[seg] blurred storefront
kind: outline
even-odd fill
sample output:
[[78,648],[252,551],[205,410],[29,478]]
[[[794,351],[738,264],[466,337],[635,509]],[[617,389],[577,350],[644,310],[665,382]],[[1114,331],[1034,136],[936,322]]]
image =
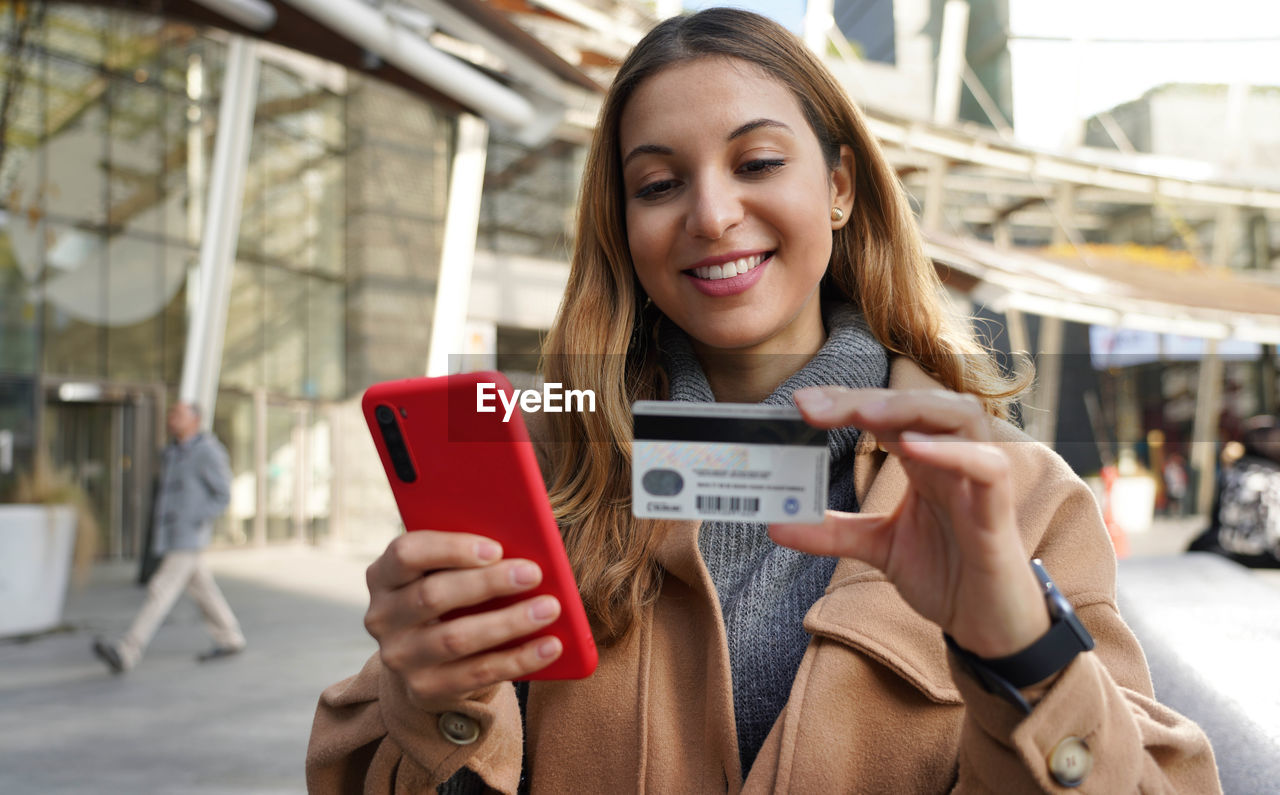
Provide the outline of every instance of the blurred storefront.
[[[198,286],[208,198],[228,53],[237,25],[206,26],[181,15],[133,13],[107,4],[26,3],[0,9],[0,129],[0,425],[12,460],[0,469],[0,500],[42,450],[87,491],[102,529],[100,552],[107,557],[136,557],[147,525],[166,406],[178,398],[189,327],[201,301]],[[270,42],[299,37],[296,18],[281,18],[273,34],[255,42],[258,78],[212,425],[230,453],[234,476],[232,504],[217,526],[216,543],[227,545],[325,540],[339,513],[358,523],[365,474],[344,478],[344,462],[369,462],[371,449],[353,401],[374,381],[424,374],[428,358],[459,121],[467,107],[335,36],[324,56],[344,55],[346,64]],[[489,150],[489,177],[477,235],[482,249],[563,265],[581,145],[556,139],[542,157],[531,158],[527,134],[499,126],[480,143]],[[522,351],[532,346],[560,294],[526,320],[504,321],[498,310],[516,302],[497,275],[498,287],[478,303],[504,346]],[[554,59],[522,40],[518,45],[555,66]]]
[[[0,500],[41,450],[73,472],[96,506],[107,557],[135,557],[145,529],[166,406],[178,397],[211,294],[201,295],[212,210],[224,87],[235,70],[237,42],[253,41],[257,73],[249,115],[247,164],[229,274],[212,421],[232,456],[233,501],[216,534],[224,545],[322,541],[375,544],[399,522],[358,407],[359,394],[374,382],[440,371],[440,354],[466,354],[471,365],[526,370],[564,290],[578,182],[601,91],[626,52],[671,2],[493,3],[477,0],[155,0],[142,14],[115,3],[28,2],[0,5]],[[930,255],[961,308],[980,318],[997,348],[1035,354],[1041,379],[1021,412],[1031,434],[1058,449],[1082,475],[1128,448],[1153,465],[1151,440],[1210,474],[1217,445],[1245,413],[1277,409],[1275,344],[1280,340],[1280,286],[1275,279],[1280,189],[1251,173],[1169,161],[1149,153],[1079,148],[1050,153],[1020,145],[1010,129],[1012,68],[1005,38],[1009,2],[815,2],[805,36],[855,97],[921,216]],[[399,49],[359,33],[373,28],[394,32]],[[1127,260],[1104,248],[1132,243],[1145,247]]]
[[[1177,510],[1207,510],[1219,445],[1239,437],[1240,426],[1249,416],[1277,411],[1276,343],[1280,341],[1280,284],[1263,273],[1207,268],[1186,253],[1133,245],[1082,244],[1078,246],[1007,250],[982,241],[940,235],[931,236],[927,248],[948,287],[981,308],[995,324],[984,329],[1002,351],[1034,351],[1040,382],[1022,401],[1022,420],[1031,435],[1055,446],[1079,474],[1094,474],[1101,466],[1120,464],[1127,474],[1148,476],[1162,484],[1165,465],[1176,466],[1191,483]],[[1060,327],[1052,332],[1049,318]]]

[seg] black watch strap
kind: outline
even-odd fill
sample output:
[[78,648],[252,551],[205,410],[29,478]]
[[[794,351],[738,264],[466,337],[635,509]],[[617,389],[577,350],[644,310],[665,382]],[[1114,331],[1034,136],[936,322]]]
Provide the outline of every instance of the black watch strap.
[[955,653],[986,690],[1005,698],[1029,713],[1030,707],[1018,690],[1044,680],[1064,669],[1081,652],[1094,648],[1094,640],[1081,623],[1068,602],[1058,591],[1038,560],[1032,560],[1032,567],[1042,585],[1051,621],[1050,629],[1040,638],[1025,649],[1012,655],[991,659],[979,657],[960,646],[949,636],[945,636],[948,647]]
[[1047,633],[1029,647],[1013,655],[994,659],[982,658],[982,662],[990,671],[1019,689],[1035,684],[1062,670],[1081,651],[1087,650],[1076,631],[1067,620],[1060,619],[1053,623]]
[[982,686],[984,690],[999,696],[1019,707],[1025,714],[1030,714],[1033,709],[1022,695],[1019,689],[997,675],[985,666],[983,659],[959,646],[950,635],[944,633],[944,639],[949,650],[960,660],[964,667]]

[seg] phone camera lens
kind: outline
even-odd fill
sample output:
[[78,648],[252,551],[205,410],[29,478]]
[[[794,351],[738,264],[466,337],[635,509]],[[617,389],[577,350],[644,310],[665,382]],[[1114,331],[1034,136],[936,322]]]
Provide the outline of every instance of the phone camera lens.
[[390,407],[385,405],[380,405],[375,408],[374,415],[386,447],[386,451],[391,461],[392,466],[398,478],[404,482],[411,483],[417,481],[417,474],[411,461],[408,449],[403,435],[395,417],[396,412]]

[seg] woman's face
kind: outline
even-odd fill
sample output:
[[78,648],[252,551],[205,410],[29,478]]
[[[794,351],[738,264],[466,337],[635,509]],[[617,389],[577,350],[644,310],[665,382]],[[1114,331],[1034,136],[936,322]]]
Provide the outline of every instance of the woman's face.
[[705,57],[665,69],[642,83],[625,106],[620,121],[620,155],[622,159],[628,243],[639,280],[657,307],[704,348],[724,351],[812,353],[824,340],[817,290],[832,251],[832,207],[839,206],[848,217],[852,203],[852,157],[845,146],[841,166],[833,176],[796,98],[786,86],[747,62]]

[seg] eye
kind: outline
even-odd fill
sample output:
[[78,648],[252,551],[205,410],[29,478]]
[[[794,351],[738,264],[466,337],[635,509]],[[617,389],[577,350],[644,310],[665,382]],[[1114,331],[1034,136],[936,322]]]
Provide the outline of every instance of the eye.
[[785,161],[778,159],[755,159],[744,164],[739,168],[739,172],[751,176],[758,176],[771,173],[781,168],[785,165]]
[[671,191],[676,185],[675,180],[659,180],[650,183],[640,188],[633,196],[638,199],[647,199],[652,200],[660,198],[665,194]]

